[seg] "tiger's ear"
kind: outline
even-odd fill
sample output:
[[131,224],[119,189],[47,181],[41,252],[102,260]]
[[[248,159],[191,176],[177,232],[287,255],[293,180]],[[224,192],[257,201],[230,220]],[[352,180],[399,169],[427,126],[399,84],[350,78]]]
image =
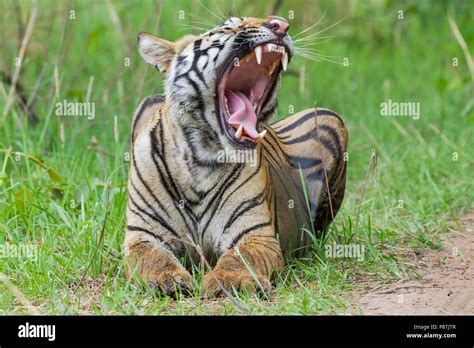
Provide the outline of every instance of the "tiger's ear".
[[166,73],[176,53],[176,48],[175,43],[162,39],[154,35],[147,33],[142,32],[138,35],[137,40],[138,49],[140,54],[145,61],[150,64],[154,66],[162,73]]

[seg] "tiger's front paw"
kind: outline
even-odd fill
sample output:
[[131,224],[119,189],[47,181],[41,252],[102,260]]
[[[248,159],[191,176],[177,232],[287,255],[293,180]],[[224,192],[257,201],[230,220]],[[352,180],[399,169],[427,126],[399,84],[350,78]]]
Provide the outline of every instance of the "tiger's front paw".
[[249,271],[245,270],[229,271],[215,269],[204,276],[202,284],[202,287],[204,291],[204,296],[208,298],[223,296],[226,295],[222,288],[230,292],[234,289],[238,291],[244,291],[252,293],[267,293],[271,288],[271,284],[267,277],[256,274],[252,275]]
[[168,296],[175,297],[180,293],[184,295],[191,295],[193,292],[193,281],[191,275],[186,270],[182,269],[176,269],[172,271],[165,270],[161,272],[155,276],[153,280],[149,279],[148,283],[153,290],[158,290],[163,294]]

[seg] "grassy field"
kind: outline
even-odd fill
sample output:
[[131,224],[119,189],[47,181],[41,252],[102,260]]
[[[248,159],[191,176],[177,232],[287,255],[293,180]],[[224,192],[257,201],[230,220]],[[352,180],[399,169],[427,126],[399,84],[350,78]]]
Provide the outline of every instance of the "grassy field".
[[[439,246],[439,238],[474,202],[473,176],[474,84],[464,53],[449,24],[448,15],[452,17],[472,52],[474,45],[474,10],[470,1],[282,1],[238,1],[234,2],[167,0],[162,1],[72,1],[68,2],[38,1],[37,8],[28,1],[1,1],[0,6],[0,68],[4,78],[0,86],[0,246],[0,313],[7,314],[298,314],[342,313],[350,306],[347,293],[369,286],[418,276],[412,262],[415,253]],[[222,12],[260,17],[273,11],[290,20],[290,35],[298,33],[324,17],[322,23],[305,34],[320,32],[314,40],[325,41],[316,47],[325,55],[317,62],[295,57],[283,77],[278,118],[315,104],[335,110],[344,117],[350,134],[346,198],[326,243],[363,245],[364,259],[327,257],[324,243],[317,243],[308,259],[290,260],[268,299],[236,294],[234,299],[203,301],[199,296],[200,272],[195,269],[196,296],[175,301],[142,289],[125,279],[121,249],[124,233],[130,125],[133,111],[143,97],[163,91],[161,76],[139,58],[135,45],[136,34],[145,30],[170,40],[195,32],[219,22],[214,13]],[[57,117],[55,104],[64,100],[95,102],[95,117]],[[420,103],[420,118],[381,116],[381,103],[389,101]],[[15,248],[33,251],[33,255],[6,255]],[[18,87],[11,104],[7,101],[16,75]],[[29,107],[21,107],[20,96]],[[27,46],[20,45],[26,35]]]

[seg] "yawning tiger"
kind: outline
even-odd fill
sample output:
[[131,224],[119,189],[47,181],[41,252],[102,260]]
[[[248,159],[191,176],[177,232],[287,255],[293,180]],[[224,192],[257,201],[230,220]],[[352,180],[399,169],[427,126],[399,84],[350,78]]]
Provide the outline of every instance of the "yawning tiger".
[[[134,273],[169,296],[179,291],[191,292],[193,288],[192,278],[186,267],[203,261],[215,267],[204,276],[202,284],[206,294],[216,296],[230,289],[270,289],[270,275],[283,267],[284,254],[302,255],[313,237],[323,231],[334,218],[343,200],[345,186],[347,131],[340,117],[328,109],[307,109],[270,125],[267,120],[276,112],[280,75],[291,61],[295,49],[289,34],[287,21],[280,17],[270,16],[265,18],[233,17],[221,25],[199,36],[186,36],[176,42],[170,42],[146,33],[141,33],[138,38],[140,56],[166,76],[164,94],[147,97],[138,108],[133,121],[132,140],[133,151],[129,177],[125,252],[128,278]],[[238,156],[223,156],[224,153],[252,155],[253,160],[235,160]]]

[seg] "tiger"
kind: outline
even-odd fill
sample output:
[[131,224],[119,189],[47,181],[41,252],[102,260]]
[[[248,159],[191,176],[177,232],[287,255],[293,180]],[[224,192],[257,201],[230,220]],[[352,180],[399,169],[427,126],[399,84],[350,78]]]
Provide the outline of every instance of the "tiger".
[[[192,294],[199,288],[205,296],[216,297],[229,295],[231,291],[267,292],[271,290],[277,274],[284,268],[286,258],[305,255],[314,238],[321,237],[335,217],[342,203],[345,191],[348,133],[342,118],[333,111],[323,108],[309,108],[273,123],[268,122],[277,112],[281,76],[287,69],[295,52],[295,46],[288,32],[289,24],[283,17],[269,16],[264,18],[232,17],[202,35],[186,35],[174,43],[142,31],[137,37],[139,55],[164,75],[164,94],[147,96],[137,108],[132,123],[131,146],[124,251],[126,278],[137,279],[166,295]],[[200,286],[195,286],[190,271],[194,265],[206,265]],[[252,160],[239,160],[224,153],[253,155]]]

